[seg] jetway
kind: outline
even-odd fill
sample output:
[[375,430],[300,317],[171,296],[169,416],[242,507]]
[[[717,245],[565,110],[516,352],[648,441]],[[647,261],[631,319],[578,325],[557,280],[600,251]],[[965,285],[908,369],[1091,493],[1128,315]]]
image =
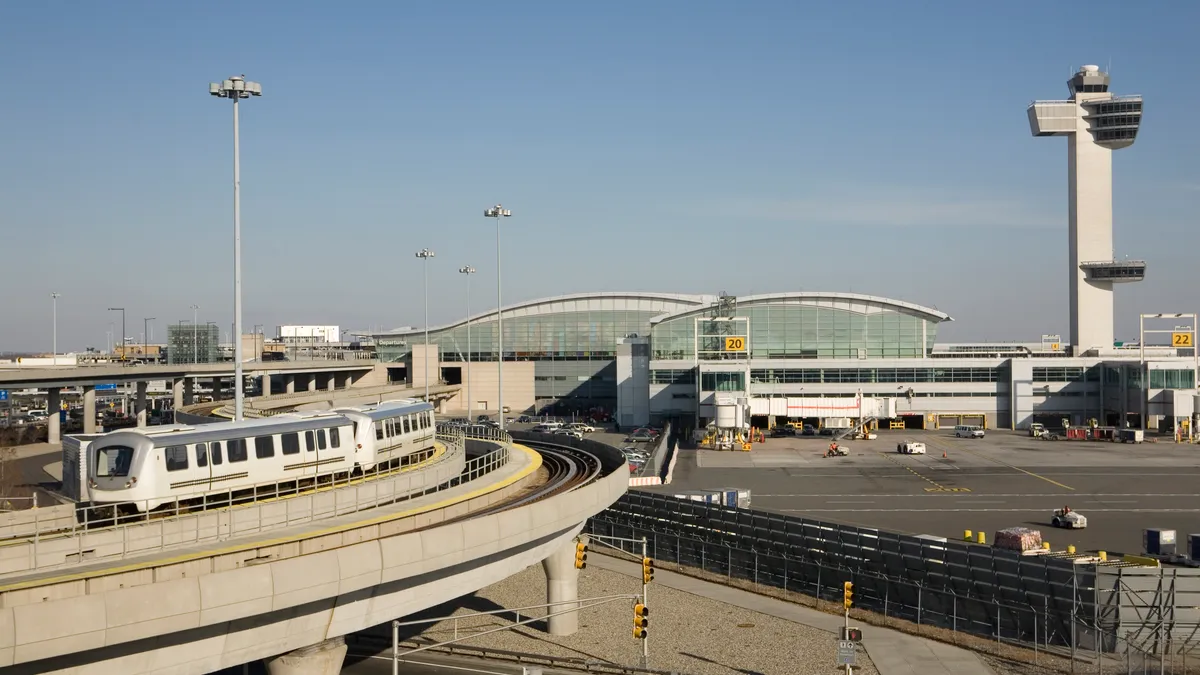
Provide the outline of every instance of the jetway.
[[898,417],[895,397],[857,397],[778,397],[774,398],[756,397],[750,399],[751,415],[797,418],[807,417],[830,418],[871,418],[886,419]]

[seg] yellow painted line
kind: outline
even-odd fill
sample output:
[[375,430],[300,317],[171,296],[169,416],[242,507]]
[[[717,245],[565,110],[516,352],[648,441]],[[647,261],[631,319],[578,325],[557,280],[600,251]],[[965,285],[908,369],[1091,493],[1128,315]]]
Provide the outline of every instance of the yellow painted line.
[[1071,491],[1075,491],[1075,488],[1038,474],[1021,468],[994,458],[971,450],[963,447],[957,449],[987,460],[1052,484]]
[[890,453],[878,452],[882,457],[903,468],[918,477],[934,486],[933,488],[926,488],[927,491],[948,491],[949,489],[937,482],[929,478],[918,472],[909,466],[898,461]]
[[541,454],[523,445],[513,444],[512,449],[526,453],[530,460],[529,465],[508,478],[456,497],[406,511],[379,516],[303,534],[245,543],[223,548],[124,565],[4,585],[0,585],[0,593],[27,588],[31,588],[164,566],[239,552],[291,543],[369,526],[433,511],[492,492],[505,488],[535,473],[542,464]]

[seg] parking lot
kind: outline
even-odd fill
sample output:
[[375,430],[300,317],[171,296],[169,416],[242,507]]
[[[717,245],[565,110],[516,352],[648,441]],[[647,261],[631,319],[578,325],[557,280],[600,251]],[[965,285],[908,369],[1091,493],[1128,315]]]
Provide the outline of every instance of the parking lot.
[[[961,538],[965,529],[986,532],[989,542],[997,529],[1012,526],[1037,527],[1057,551],[1072,543],[1082,550],[1141,552],[1143,528],[1175,528],[1184,553],[1188,534],[1200,531],[1200,446],[1169,443],[1126,444],[1078,441],[1042,441],[1017,432],[990,431],[984,439],[955,439],[952,430],[935,431],[880,431],[878,440],[848,441],[849,457],[823,458],[831,439],[819,437],[777,438],[755,446],[751,452],[682,450],[672,485],[653,489],[657,492],[734,487],[751,489],[753,508],[896,531]],[[1056,530],[1049,525],[1052,510],[1067,505],[1089,518],[1086,530]],[[895,445],[907,439],[925,442],[926,455],[897,455]]]

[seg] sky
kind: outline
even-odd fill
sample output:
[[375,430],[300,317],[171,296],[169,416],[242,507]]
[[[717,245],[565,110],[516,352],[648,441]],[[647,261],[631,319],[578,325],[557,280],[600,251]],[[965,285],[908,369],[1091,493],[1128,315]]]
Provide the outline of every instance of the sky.
[[60,351],[106,346],[116,307],[126,307],[126,334],[140,340],[148,316],[160,341],[168,324],[197,317],[229,327],[233,320],[232,103],[208,96],[207,84],[239,73],[262,84],[263,96],[240,105],[244,327],[334,323],[350,330],[424,325],[423,269],[414,252],[428,247],[429,323],[456,321],[467,312],[463,265],[472,265],[471,312],[496,307],[496,230],[482,210],[499,202],[514,213],[500,224],[503,304],[568,293],[619,290],[748,295],[792,290],[867,293],[935,307],[956,318],[939,332],[939,341],[1036,340],[1045,333],[1068,333],[1066,139],[1031,137],[1025,112],[1030,100],[1066,98],[1066,79],[1083,63],[1110,70],[1116,93],[1145,95],[1144,121],[1136,143],[1113,157],[1115,253],[1149,261],[1147,280],[1116,290],[1117,338],[1136,339],[1138,312],[1196,312],[1200,140],[1195,132],[1198,3],[1091,2],[1083,15],[1070,3],[703,1],[515,2],[46,2],[0,2],[0,214],[0,350],[50,350],[54,291]]

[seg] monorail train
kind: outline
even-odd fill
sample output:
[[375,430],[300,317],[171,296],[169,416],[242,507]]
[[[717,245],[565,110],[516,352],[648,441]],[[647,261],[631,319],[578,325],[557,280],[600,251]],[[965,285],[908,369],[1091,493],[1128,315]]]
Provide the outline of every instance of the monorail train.
[[172,425],[114,431],[94,441],[88,449],[88,496],[93,504],[127,503],[137,511],[147,511],[177,499],[197,499],[207,493],[243,489],[257,485],[300,480],[389,466],[413,455],[433,451],[436,428],[432,404],[406,398],[374,405],[315,412],[289,413],[263,419],[190,426]]

